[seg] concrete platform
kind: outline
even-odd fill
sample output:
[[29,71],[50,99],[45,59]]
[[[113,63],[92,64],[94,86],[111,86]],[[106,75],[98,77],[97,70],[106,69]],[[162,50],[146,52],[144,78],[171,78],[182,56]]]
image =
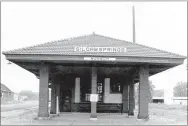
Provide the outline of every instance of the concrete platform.
[[[33,121],[32,124],[36,124],[53,125],[158,125],[173,124],[177,124],[175,120],[170,119],[166,118],[160,118],[156,116],[150,116],[150,119],[148,120],[141,120],[136,118],[138,117],[134,116],[129,116],[126,114],[108,113],[98,113],[97,116],[97,120],[91,120],[90,118],[90,114],[88,113],[60,113],[60,115],[50,119],[51,120],[41,120]],[[179,125],[181,125],[180,123]]]
[[[36,111],[29,114],[24,115],[17,118],[8,119],[2,118],[4,120],[1,120],[3,125],[186,125],[187,123],[186,119],[183,119],[178,121],[177,119],[177,115],[176,114],[176,118],[168,117],[170,116],[154,115],[150,115],[150,116],[149,120],[147,120],[137,119],[137,112],[135,112],[135,116],[128,116],[127,114],[113,113],[97,113],[97,120],[91,120],[90,117],[90,113],[60,113],[59,116],[55,115],[50,115],[50,118],[45,120],[41,119],[43,120],[34,119],[37,117],[37,111]],[[180,117],[182,118],[182,117],[186,118],[188,116],[184,115]]]
[[150,104],[149,120],[138,120],[137,117],[138,113],[138,109],[136,105],[136,107],[134,113],[135,116],[128,116],[127,114],[113,113],[97,113],[97,120],[91,120],[90,117],[90,113],[76,113],[66,112],[62,113],[61,112],[59,116],[52,114],[51,114],[49,119],[45,120],[37,120],[38,110],[37,108],[28,110],[28,109],[23,110],[9,111],[5,112],[1,112],[1,124],[4,125],[168,125],[186,125],[187,123],[187,106],[170,106],[159,104]]

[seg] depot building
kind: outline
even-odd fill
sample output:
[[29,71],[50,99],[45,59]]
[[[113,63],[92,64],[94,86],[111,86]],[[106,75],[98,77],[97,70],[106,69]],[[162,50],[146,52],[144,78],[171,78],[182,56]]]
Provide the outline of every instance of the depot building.
[[[148,109],[149,95],[149,87],[148,78],[153,75],[179,65],[182,64],[186,57],[176,54],[149,47],[135,43],[125,41],[96,34],[93,34],[56,41],[14,50],[3,52],[6,57],[6,59],[33,73],[39,80],[39,108],[38,117],[47,117],[51,114],[56,114],[57,106],[60,112],[89,112],[92,118],[97,118],[97,113],[106,112],[113,112],[128,113],[128,115],[134,115],[135,102],[134,91],[134,84],[139,83],[138,113],[137,117],[141,119],[145,119],[149,117]],[[51,108],[48,107],[49,99],[49,88],[51,88]]]

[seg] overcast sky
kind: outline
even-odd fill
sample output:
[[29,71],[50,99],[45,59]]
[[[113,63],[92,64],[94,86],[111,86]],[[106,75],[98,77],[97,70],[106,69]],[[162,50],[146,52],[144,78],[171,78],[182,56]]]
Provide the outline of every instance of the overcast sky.
[[[1,27],[2,25],[1,34],[1,51],[5,51],[9,50],[33,45],[51,41],[88,34],[94,33],[129,41],[132,41],[132,5],[135,5],[136,21],[136,42],[138,43],[187,56],[187,2],[116,2],[118,3],[112,2],[107,3],[99,2],[87,2],[89,3],[81,2],[45,2],[2,2],[1,15]],[[33,74],[14,64],[8,65],[4,55],[1,54],[1,82],[9,87],[12,91],[17,92],[24,90],[30,90],[38,92],[39,88],[39,81]],[[174,86],[179,81],[187,81],[186,60],[184,64],[155,75],[150,78],[157,89],[165,89]]]

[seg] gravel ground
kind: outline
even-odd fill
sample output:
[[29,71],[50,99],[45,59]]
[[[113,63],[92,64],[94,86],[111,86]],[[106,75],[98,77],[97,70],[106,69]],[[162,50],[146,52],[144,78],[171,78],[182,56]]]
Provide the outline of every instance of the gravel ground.
[[28,108],[35,107],[33,106],[38,106],[38,101],[34,100],[36,101],[28,101],[16,103],[10,104],[5,104],[1,105],[1,112],[3,112],[17,110]]
[[26,109],[11,111],[5,112],[1,112],[1,124],[4,125],[24,125],[25,123],[27,124],[31,124],[33,119],[33,118],[37,116],[38,109],[36,108],[29,108],[31,109]]

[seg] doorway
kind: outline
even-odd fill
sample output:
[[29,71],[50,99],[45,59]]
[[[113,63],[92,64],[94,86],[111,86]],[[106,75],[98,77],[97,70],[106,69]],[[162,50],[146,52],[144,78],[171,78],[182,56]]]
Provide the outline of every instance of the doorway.
[[69,89],[66,89],[61,92],[62,104],[62,110],[61,108],[62,112],[71,112],[71,92],[73,92]]

